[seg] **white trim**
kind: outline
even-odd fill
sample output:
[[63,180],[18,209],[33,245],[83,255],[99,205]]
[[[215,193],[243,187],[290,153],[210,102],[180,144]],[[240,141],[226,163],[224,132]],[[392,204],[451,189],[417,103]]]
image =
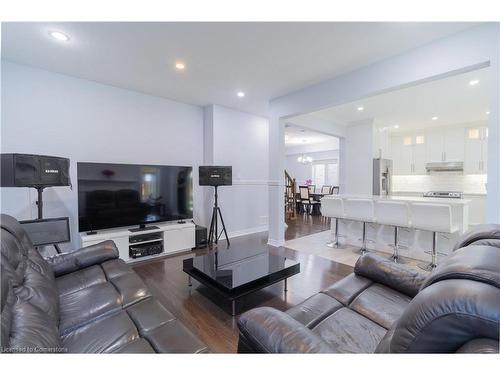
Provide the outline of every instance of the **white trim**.
[[269,238],[267,244],[270,246],[277,247],[281,247],[285,245],[285,241],[283,240],[280,241],[272,239]]
[[[249,228],[241,230],[233,231],[228,233],[228,237],[231,238],[229,239],[242,236],[257,233],[264,232],[268,231],[268,225],[263,225],[257,227]],[[221,239],[225,237],[221,236]]]
[[285,186],[284,182],[283,182],[276,180],[269,180],[268,182],[268,186]]

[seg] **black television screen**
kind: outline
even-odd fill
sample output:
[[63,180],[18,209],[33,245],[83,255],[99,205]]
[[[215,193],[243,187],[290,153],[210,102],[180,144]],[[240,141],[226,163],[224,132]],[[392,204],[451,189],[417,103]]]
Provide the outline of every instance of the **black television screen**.
[[79,163],[77,164],[78,186],[78,204],[79,232],[126,226],[143,226],[149,223],[189,219],[193,218],[193,202],[192,167],[179,166],[139,165],[125,164]]

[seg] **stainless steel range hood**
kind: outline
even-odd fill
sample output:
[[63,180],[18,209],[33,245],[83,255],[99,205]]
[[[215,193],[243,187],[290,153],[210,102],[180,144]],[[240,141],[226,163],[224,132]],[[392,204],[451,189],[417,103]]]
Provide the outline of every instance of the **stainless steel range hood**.
[[435,162],[427,163],[426,166],[426,170],[429,172],[441,172],[456,171],[460,171],[460,172],[464,170],[464,163],[461,161],[454,161],[452,162]]

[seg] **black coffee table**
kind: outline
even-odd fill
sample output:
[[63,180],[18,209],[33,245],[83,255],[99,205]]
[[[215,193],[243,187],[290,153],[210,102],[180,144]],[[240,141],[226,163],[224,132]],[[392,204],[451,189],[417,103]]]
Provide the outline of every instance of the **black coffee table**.
[[195,279],[210,289],[218,293],[232,303],[232,316],[235,316],[235,303],[238,298],[284,280],[284,290],[287,291],[287,278],[300,273],[300,263],[294,261],[283,256],[272,254],[266,249],[235,249],[218,250],[211,254],[196,256],[183,261],[183,271],[189,275],[189,284],[191,288],[191,278]]

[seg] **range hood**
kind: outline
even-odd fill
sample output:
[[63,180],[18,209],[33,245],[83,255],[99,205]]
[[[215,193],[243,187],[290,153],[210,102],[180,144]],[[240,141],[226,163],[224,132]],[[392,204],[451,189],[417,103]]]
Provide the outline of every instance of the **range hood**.
[[429,172],[438,172],[459,171],[463,171],[464,169],[464,163],[461,161],[454,161],[452,162],[431,162],[426,164],[426,170]]

